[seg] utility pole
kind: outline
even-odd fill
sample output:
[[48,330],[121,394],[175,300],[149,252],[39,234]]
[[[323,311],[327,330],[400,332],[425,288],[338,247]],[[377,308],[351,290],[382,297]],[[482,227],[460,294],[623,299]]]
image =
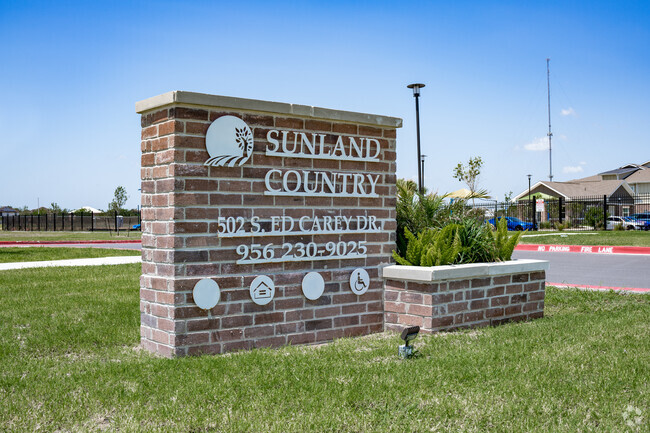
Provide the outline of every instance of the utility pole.
[[547,84],[548,106],[548,123],[549,121],[548,130],[549,156],[549,181],[551,182],[553,181],[552,166],[552,148],[551,143],[552,139],[551,124],[551,120],[550,97],[550,68],[549,66],[550,58],[546,58],[547,66]]

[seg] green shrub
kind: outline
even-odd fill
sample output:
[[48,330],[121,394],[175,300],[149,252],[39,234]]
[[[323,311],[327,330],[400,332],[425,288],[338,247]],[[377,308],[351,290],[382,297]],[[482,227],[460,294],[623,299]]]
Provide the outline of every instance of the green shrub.
[[495,249],[495,261],[505,261],[510,260],[513,252],[520,240],[522,235],[525,232],[516,231],[513,235],[509,236],[507,228],[507,223],[506,219],[502,219],[497,222],[496,232],[489,231],[492,236],[493,236]]
[[475,220],[467,218],[458,223],[449,223],[442,228],[424,229],[415,236],[408,228],[404,228],[404,237],[408,243],[403,254],[393,251],[393,257],[398,264],[417,266],[432,266],[502,261],[510,260],[515,247],[519,241],[522,232],[518,232],[511,236],[508,234],[506,219],[501,219],[497,224],[497,229],[493,231],[490,225],[481,223]]
[[[586,211],[584,220],[587,225],[591,226],[595,229],[600,229],[604,228],[603,209],[597,206],[593,206]],[[606,214],[609,216],[609,213]]]
[[456,225],[451,224],[443,229],[426,229],[415,236],[406,227],[404,234],[408,241],[408,245],[404,257],[400,256],[396,251],[393,251],[393,256],[397,263],[404,265],[421,266],[435,266],[453,264],[456,260],[461,249],[459,235]]
[[[496,254],[492,225],[481,223],[473,219],[464,219],[459,225],[458,231],[461,243],[461,249],[457,263],[459,264],[466,263],[489,262],[493,261]],[[501,219],[505,223],[506,219]]]
[[396,237],[398,255],[405,256],[409,240],[404,233],[406,228],[412,233],[419,233],[431,228],[435,229],[443,227],[451,223],[457,223],[470,216],[480,218],[484,215],[478,215],[479,210],[467,208],[465,200],[456,200],[452,203],[445,203],[446,195],[439,195],[434,193],[422,194],[417,191],[417,185],[412,180],[397,179],[397,189],[396,218],[397,222]]

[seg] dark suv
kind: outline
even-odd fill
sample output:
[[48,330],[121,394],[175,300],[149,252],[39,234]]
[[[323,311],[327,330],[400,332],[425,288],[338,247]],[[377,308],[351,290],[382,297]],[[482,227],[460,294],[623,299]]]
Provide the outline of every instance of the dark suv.
[[644,230],[650,230],[650,212],[644,212],[638,213],[631,215],[629,217],[638,223],[643,223],[644,225]]

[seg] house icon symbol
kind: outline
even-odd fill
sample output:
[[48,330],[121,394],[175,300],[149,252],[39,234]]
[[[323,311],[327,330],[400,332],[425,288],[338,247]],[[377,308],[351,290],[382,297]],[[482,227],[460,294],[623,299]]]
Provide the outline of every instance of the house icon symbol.
[[275,287],[274,283],[270,277],[264,275],[260,275],[255,278],[252,282],[249,289],[249,293],[252,300],[255,304],[260,305],[265,305],[271,302],[275,294]]
[[253,291],[253,297],[256,299],[262,299],[271,298],[273,295],[273,290],[263,281],[261,281]]

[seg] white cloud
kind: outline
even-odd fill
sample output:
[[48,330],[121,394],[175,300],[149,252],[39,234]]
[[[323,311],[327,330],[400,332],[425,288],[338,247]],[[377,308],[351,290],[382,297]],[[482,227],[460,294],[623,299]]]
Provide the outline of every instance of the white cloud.
[[546,137],[540,137],[527,144],[524,145],[524,149],[530,151],[543,151],[548,150],[548,138]]
[[587,165],[587,162],[583,161],[579,162],[580,165]]
[[576,116],[577,114],[573,108],[571,107],[569,107],[569,108],[561,110],[561,115],[564,116]]
[[564,166],[562,171],[566,174],[579,173],[583,172],[584,171],[582,166],[580,165],[576,166]]

